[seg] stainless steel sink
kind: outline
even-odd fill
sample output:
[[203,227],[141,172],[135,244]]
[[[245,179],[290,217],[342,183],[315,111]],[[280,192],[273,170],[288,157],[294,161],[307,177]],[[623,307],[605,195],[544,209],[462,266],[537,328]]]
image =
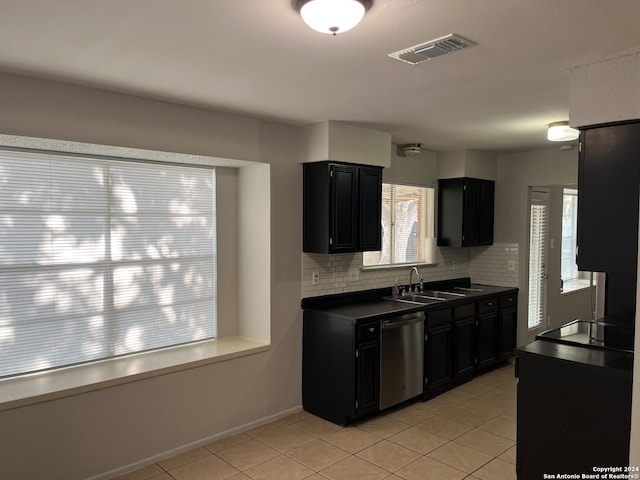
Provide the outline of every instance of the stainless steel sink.
[[439,291],[428,290],[430,291],[425,291],[420,295],[426,296],[432,298],[436,298],[445,300],[458,299],[467,296],[463,293]]
[[411,294],[397,297],[387,296],[383,297],[384,300],[397,301],[397,302],[413,304],[418,305],[426,305],[438,303],[447,300],[446,298],[431,297],[431,296],[416,294]]

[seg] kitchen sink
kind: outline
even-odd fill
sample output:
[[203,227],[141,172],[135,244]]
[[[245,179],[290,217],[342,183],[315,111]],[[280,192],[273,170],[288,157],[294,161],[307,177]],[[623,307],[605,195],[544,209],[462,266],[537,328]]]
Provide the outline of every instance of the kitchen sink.
[[449,300],[462,298],[466,296],[464,293],[449,292],[429,290],[423,292],[419,295],[425,296],[431,298],[435,298],[443,300]]
[[426,305],[438,303],[447,300],[447,298],[431,297],[431,296],[416,294],[411,294],[397,297],[387,296],[383,297],[384,300],[395,301],[403,303],[407,303],[417,305]]

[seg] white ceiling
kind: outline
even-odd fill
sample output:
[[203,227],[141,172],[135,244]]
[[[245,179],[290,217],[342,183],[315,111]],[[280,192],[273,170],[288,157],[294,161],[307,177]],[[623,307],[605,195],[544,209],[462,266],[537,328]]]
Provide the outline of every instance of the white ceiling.
[[[545,137],[546,123],[568,119],[568,67],[607,58],[640,47],[640,0],[375,0],[359,26],[335,37],[310,30],[287,0],[0,0],[0,71],[30,75],[298,125],[331,119],[391,132],[395,143],[421,143],[430,150],[474,149],[508,151],[550,147]],[[456,33],[475,42],[477,46],[413,66],[388,58],[388,54],[450,33]]]

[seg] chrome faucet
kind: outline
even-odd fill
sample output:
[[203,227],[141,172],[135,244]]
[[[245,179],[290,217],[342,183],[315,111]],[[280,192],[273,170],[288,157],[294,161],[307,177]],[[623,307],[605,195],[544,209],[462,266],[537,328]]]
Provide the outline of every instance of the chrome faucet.
[[[417,267],[415,266],[411,269],[410,273],[409,284],[409,292],[418,291],[421,293],[423,289],[423,284],[421,276],[419,271]],[[412,280],[414,271],[419,282],[418,285],[414,291],[413,285],[413,281]]]

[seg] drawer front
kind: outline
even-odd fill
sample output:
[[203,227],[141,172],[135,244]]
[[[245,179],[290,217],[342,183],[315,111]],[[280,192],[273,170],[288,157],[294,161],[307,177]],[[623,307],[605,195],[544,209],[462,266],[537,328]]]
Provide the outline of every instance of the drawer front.
[[501,296],[499,299],[499,307],[500,309],[511,308],[515,308],[517,305],[517,294],[513,293],[515,294],[510,294]]
[[498,306],[498,302],[496,298],[489,298],[487,299],[480,300],[476,303],[478,303],[478,313],[482,314],[483,313],[487,313],[492,312],[497,310]]
[[439,325],[451,322],[452,318],[451,309],[447,307],[446,309],[442,309],[431,311],[426,311],[426,321],[429,326]]
[[375,340],[379,340],[380,336],[380,321],[376,322],[373,322],[357,326],[357,341],[362,342]]
[[454,307],[454,319],[456,320],[470,317],[475,315],[475,302],[466,304]]

